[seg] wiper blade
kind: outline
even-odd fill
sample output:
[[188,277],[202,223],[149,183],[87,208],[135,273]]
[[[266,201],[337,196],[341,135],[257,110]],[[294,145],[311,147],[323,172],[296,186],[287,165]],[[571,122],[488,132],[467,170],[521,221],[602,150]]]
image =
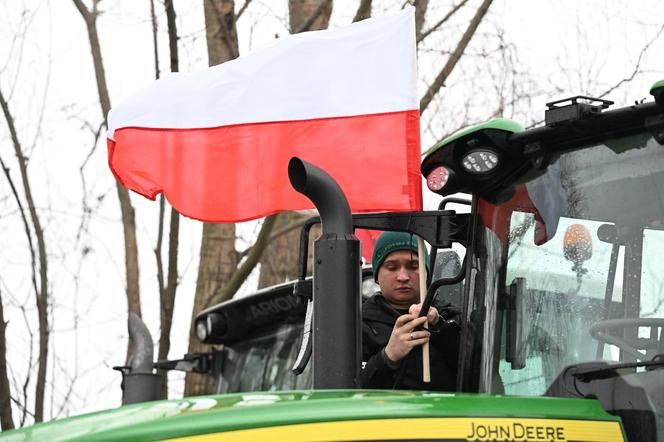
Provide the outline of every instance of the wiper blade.
[[583,370],[583,369],[572,374],[576,379],[582,382],[589,382],[595,380],[607,379],[621,375],[617,370],[641,367],[651,368],[650,367],[664,366],[664,354],[657,354],[652,360],[635,362],[623,363],[609,365],[599,368],[590,368]]

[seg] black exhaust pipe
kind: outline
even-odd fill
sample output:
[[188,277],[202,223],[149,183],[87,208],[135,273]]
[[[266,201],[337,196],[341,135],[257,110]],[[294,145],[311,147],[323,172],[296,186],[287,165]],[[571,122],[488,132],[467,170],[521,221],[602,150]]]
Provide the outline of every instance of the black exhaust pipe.
[[288,168],[290,181],[295,190],[301,193],[311,200],[319,211],[322,227],[322,235],[314,241],[313,290],[313,389],[349,389],[358,388],[361,362],[361,338],[360,306],[361,302],[360,279],[360,241],[354,236],[349,204],[342,190],[332,177],[319,168],[295,157],[290,160]]
[[123,375],[122,386],[123,393],[122,400],[123,405],[157,400],[161,399],[161,379],[159,375],[153,373],[153,341],[149,331],[143,321],[135,313],[131,312],[128,319],[128,329],[130,338],[133,343],[133,353],[129,367],[118,367]]

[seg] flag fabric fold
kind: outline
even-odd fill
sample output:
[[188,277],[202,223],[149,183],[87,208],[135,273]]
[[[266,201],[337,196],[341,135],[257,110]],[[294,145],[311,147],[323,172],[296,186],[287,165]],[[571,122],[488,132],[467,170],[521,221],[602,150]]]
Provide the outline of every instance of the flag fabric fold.
[[171,74],[125,100],[109,114],[108,143],[109,165],[117,179],[128,188],[151,199],[162,191],[173,206],[186,216],[210,222],[232,222],[253,219],[282,211],[312,208],[312,203],[289,186],[287,163],[295,155],[325,170],[341,185],[354,212],[421,209],[419,109],[416,88],[416,58],[413,8],[401,12],[360,22],[343,28],[292,35],[281,39],[269,47],[200,72]]

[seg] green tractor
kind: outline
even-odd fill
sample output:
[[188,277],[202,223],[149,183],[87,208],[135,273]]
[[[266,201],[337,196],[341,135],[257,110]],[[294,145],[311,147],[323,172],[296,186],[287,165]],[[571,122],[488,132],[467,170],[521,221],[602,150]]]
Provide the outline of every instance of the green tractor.
[[[610,110],[611,102],[580,96],[547,104],[544,126],[526,130],[509,120],[496,120],[461,131],[440,143],[423,161],[421,169],[430,190],[445,197],[437,211],[350,215],[341,190],[323,171],[294,158],[288,170],[294,187],[312,200],[321,214],[303,228],[300,260],[304,268],[300,279],[207,309],[198,316],[196,331],[202,342],[224,345],[208,354],[188,354],[181,360],[152,362],[151,353],[123,369],[125,402],[139,402],[110,410],[41,424],[1,434],[1,441],[46,440],[219,441],[266,440],[312,441],[335,440],[585,441],[664,441],[664,273],[659,255],[664,247],[664,80],[650,89],[656,101]],[[352,234],[355,227],[412,232],[430,244],[431,271],[425,304],[436,298],[459,306],[461,335],[455,392],[359,390],[361,292],[370,292],[371,272],[360,267],[359,243]],[[218,395],[163,401],[142,401],[154,397],[154,367],[209,373],[216,378]],[[314,244],[314,280],[305,278],[309,226],[320,221],[324,231]],[[459,192],[471,195],[469,214],[445,209]],[[134,332],[136,341],[151,344],[138,323]]]

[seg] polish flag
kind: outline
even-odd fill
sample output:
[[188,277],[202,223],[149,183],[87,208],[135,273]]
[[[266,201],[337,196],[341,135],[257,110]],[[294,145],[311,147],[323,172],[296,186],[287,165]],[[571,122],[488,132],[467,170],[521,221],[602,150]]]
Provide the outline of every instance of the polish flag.
[[373,230],[367,229],[355,229],[354,233],[356,237],[360,240],[361,244],[361,254],[364,259],[364,263],[371,264],[372,262],[372,258],[375,242],[378,238],[384,231]]
[[341,185],[354,212],[418,210],[422,208],[420,165],[419,106],[416,89],[416,58],[414,9],[410,7],[398,13],[362,21],[343,28],[292,35],[279,39],[272,46],[199,72],[170,74],[127,99],[109,113],[108,143],[109,165],[117,179],[128,188],[153,200],[161,191],[173,206],[185,216],[209,222],[235,222],[258,218],[282,211],[313,208],[312,203],[289,185],[287,164],[291,157],[297,156],[325,170]]

